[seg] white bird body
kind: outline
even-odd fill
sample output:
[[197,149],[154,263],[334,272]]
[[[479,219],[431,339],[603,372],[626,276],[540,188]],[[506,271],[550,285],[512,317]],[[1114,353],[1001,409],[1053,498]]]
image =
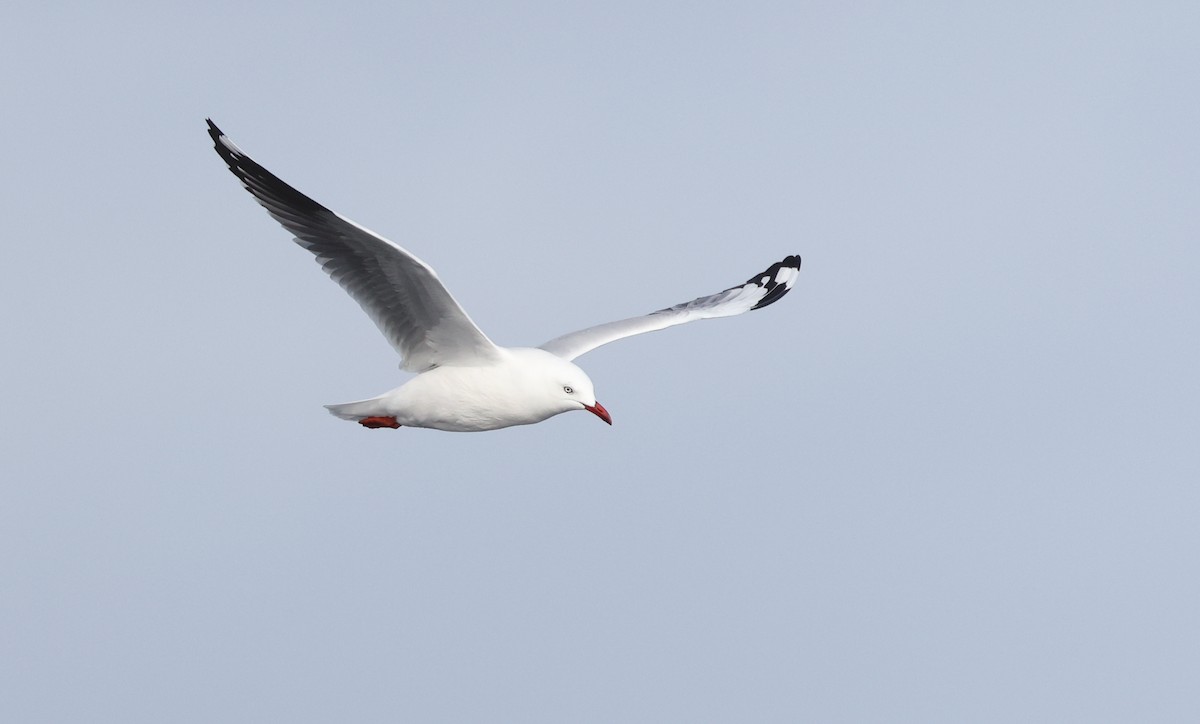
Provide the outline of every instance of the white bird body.
[[449,431],[481,431],[536,423],[565,412],[592,408],[603,411],[596,401],[592,382],[579,367],[541,349],[500,347],[498,360],[484,365],[437,367],[416,376],[405,384],[378,397],[363,401],[327,406],[332,413],[344,419],[357,420],[373,417],[394,417],[398,425],[430,428]]
[[800,256],[789,256],[742,284],[642,316],[606,323],[558,337],[536,348],[508,348],[497,346],[478,328],[445,287],[433,269],[405,249],[322,206],[279,179],[240,150],[209,120],[209,132],[219,155],[257,201],[294,236],[298,244],[315,255],[322,268],[361,305],[402,358],[402,368],[419,373],[404,385],[374,398],[327,406],[331,413],[370,428],[411,426],[451,431],[481,431],[539,422],[564,412],[585,409],[612,425],[610,413],[596,400],[593,383],[571,360],[597,347],[619,339],[701,319],[731,316],[772,304],[791,290],[798,276]]

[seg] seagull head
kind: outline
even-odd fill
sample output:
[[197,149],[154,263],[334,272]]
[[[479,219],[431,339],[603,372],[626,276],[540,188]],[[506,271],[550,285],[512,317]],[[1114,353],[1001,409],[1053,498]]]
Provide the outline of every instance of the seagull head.
[[564,374],[556,375],[557,385],[561,390],[561,401],[569,410],[582,409],[592,413],[608,424],[612,426],[612,418],[606,409],[596,400],[592,381],[582,370],[572,363],[563,361],[570,369]]
[[534,393],[546,407],[553,410],[552,415],[577,410],[586,410],[612,426],[612,418],[608,411],[596,400],[593,383],[583,370],[571,362],[539,349],[530,349],[528,360],[531,364],[526,369],[534,372],[530,381],[534,387]]

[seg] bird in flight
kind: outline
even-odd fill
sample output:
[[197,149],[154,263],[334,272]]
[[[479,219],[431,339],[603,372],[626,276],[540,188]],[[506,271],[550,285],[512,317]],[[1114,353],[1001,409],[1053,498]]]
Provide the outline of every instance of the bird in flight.
[[587,410],[611,426],[611,415],[596,399],[592,381],[572,360],[600,346],[624,338],[696,320],[737,315],[777,302],[794,286],[801,263],[800,256],[790,255],[737,286],[645,315],[603,324],[563,335],[534,348],[496,346],[474,323],[441,282],[434,270],[404,248],[317,203],[278,178],[243,152],[209,118],[207,127],[217,152],[240,182],[322,267],[368,314],[402,359],[401,368],[418,374],[402,386],[369,399],[326,406],[333,415],[372,428],[420,427],[451,431],[482,431],[540,422],[563,412]]

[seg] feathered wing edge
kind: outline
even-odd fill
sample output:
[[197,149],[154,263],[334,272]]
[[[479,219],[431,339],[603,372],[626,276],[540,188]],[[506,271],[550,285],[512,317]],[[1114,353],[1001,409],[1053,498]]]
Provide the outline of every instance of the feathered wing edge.
[[624,338],[702,319],[733,316],[773,304],[787,294],[795,284],[801,264],[801,256],[791,255],[753,276],[744,283],[711,295],[702,297],[645,315],[599,325],[567,334],[544,343],[541,348],[567,360],[571,360],[602,345]]
[[316,256],[323,269],[362,307],[403,359],[402,368],[417,372],[442,364],[469,364],[494,357],[499,351],[469,317],[437,277],[435,271],[410,252],[379,235],[335,213],[294,188],[257,163],[230,140],[210,119],[206,119],[215,149],[241,183],[268,212],[295,237],[295,242]]

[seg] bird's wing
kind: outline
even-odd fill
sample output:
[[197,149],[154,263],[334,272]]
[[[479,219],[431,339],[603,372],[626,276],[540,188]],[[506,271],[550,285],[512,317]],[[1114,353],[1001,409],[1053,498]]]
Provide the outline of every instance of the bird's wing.
[[709,296],[702,297],[645,315],[599,325],[564,335],[543,344],[541,348],[567,360],[571,360],[602,345],[627,337],[702,319],[733,316],[769,305],[783,297],[794,286],[802,260],[794,254],[772,265],[766,270],[752,277],[745,283]]
[[315,255],[322,268],[356,300],[402,357],[402,369],[419,372],[441,365],[474,366],[497,358],[499,349],[483,334],[440,281],[433,269],[405,249],[328,209],[293,188],[243,153],[212,121],[208,119],[209,132],[217,152],[249,192],[280,223],[295,236],[295,242]]

